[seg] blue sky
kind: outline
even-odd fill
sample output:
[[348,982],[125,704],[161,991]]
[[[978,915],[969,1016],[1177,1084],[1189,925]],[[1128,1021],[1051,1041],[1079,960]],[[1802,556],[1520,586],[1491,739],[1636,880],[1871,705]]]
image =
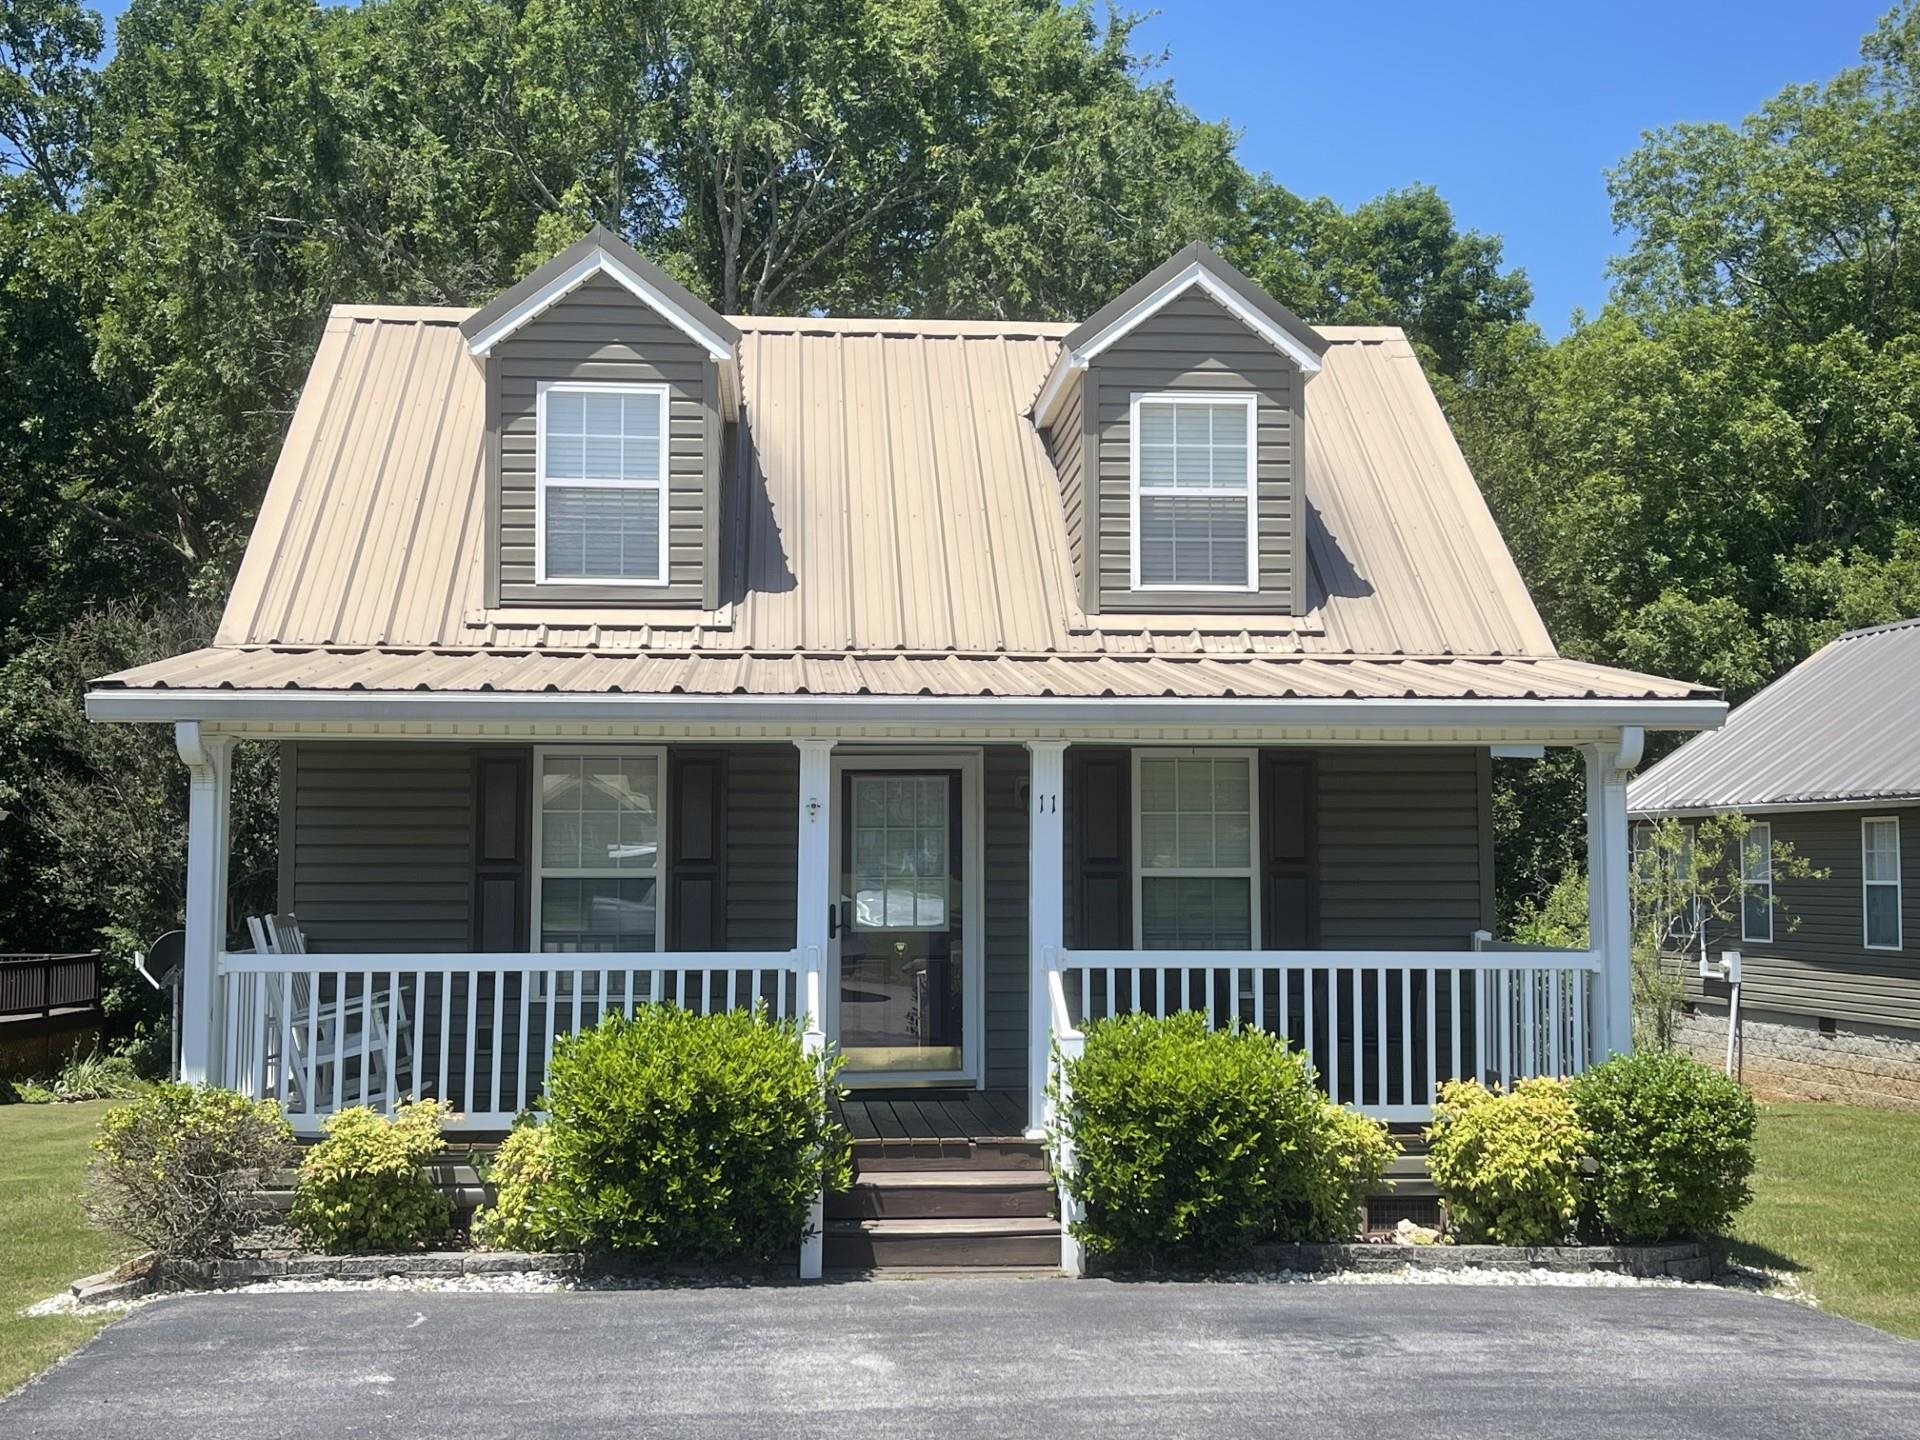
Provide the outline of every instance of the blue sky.
[[[1430,182],[1451,202],[1460,225],[1502,235],[1508,263],[1524,266],[1535,288],[1533,319],[1558,336],[1577,307],[1594,313],[1607,298],[1606,262],[1618,250],[1605,191],[1605,171],[1636,146],[1643,131],[1682,121],[1739,120],[1788,83],[1820,81],[1858,60],[1858,44],[1893,0],[1617,0],[1609,5],[1392,0],[1295,0],[1129,0],[1130,8],[1157,8],[1135,35],[1140,50],[1169,52],[1164,69],[1182,100],[1204,118],[1229,120],[1242,131],[1241,159],[1297,192],[1353,206],[1390,188]],[[95,0],[112,20],[125,0]]]
[[1502,235],[1509,263],[1524,266],[1535,287],[1534,319],[1558,336],[1576,307],[1595,312],[1607,297],[1606,262],[1621,246],[1611,224],[1603,172],[1636,146],[1642,131],[1682,121],[1739,120],[1788,83],[1819,81],[1858,60],[1858,43],[1892,1],[1782,0],[1617,0],[1610,5],[1418,3],[1278,3],[1274,0],[1159,0],[1159,13],[1136,32],[1140,48],[1171,51],[1165,68],[1182,100],[1203,117],[1230,120],[1244,132],[1240,158],[1295,191],[1351,206],[1390,188],[1430,182],[1451,202],[1461,225]]

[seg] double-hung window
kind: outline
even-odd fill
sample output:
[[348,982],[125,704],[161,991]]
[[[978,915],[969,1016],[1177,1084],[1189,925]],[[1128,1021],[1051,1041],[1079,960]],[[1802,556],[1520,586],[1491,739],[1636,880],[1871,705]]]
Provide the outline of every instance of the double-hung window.
[[1132,588],[1136,590],[1246,591],[1256,587],[1256,397],[1250,394],[1140,394],[1131,398]]
[[1773,939],[1773,902],[1772,843],[1770,823],[1758,822],[1752,824],[1741,846],[1742,940],[1750,942],[1771,943]]
[[668,394],[665,385],[551,382],[538,387],[536,479],[536,577],[541,583],[663,584],[667,578],[667,478]]
[[1253,756],[1245,752],[1136,751],[1134,772],[1138,945],[1149,950],[1246,950],[1254,947],[1257,919]]
[[1902,947],[1902,891],[1900,875],[1900,834],[1898,818],[1867,818],[1862,820],[1863,929],[1866,948],[1897,950]]
[[547,952],[652,952],[661,949],[662,804],[664,761],[660,750],[600,749],[537,751],[537,796],[535,846],[538,868],[535,897],[537,948]]

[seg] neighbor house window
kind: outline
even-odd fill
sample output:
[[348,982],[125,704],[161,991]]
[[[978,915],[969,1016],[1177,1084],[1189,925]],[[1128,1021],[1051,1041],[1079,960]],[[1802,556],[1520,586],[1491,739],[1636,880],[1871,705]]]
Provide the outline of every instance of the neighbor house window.
[[1242,950],[1253,947],[1256,928],[1253,758],[1246,753],[1136,752],[1137,936],[1141,949]]
[[1138,395],[1132,400],[1132,584],[1134,589],[1247,590],[1255,588],[1255,396],[1241,395]]
[[1869,818],[1862,821],[1863,910],[1864,942],[1867,948],[1896,950],[1902,947],[1900,857],[1899,822],[1897,818]]
[[665,386],[568,383],[543,384],[538,391],[538,436],[536,466],[537,578],[543,582],[663,583],[666,578],[667,391]]
[[651,952],[660,949],[663,756],[656,750],[539,751],[535,845],[538,865],[535,926],[540,950],[551,952]]
[[1770,823],[1753,823],[1742,845],[1741,856],[1742,900],[1742,937],[1744,941],[1770,943],[1773,938],[1773,907],[1772,844]]

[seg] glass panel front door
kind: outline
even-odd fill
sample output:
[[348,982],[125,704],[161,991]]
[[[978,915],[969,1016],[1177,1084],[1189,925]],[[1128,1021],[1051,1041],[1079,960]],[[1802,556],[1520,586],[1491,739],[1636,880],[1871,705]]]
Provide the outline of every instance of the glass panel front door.
[[836,918],[840,944],[839,1041],[849,1071],[867,1073],[957,1072],[963,1068],[962,818],[959,773],[954,771],[848,770],[842,776],[841,890]]

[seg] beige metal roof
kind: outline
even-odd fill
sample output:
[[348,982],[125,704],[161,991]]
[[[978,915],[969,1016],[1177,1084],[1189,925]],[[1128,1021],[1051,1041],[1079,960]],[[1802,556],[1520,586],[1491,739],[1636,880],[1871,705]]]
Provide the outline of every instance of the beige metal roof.
[[1842,634],[1733,712],[1722,729],[1687,743],[1631,783],[1629,807],[1640,814],[1871,803],[1920,797],[1920,618]]
[[331,650],[218,647],[181,655],[112,678],[124,686],[187,690],[232,689],[624,694],[1126,698],[1525,699],[1556,700],[1607,699],[1683,700],[1704,694],[1685,684],[1559,658],[1467,659],[1166,655],[955,656],[735,655],[694,652],[623,656],[599,652]]
[[[1325,359],[1308,392],[1306,450],[1312,612],[1305,616],[1087,617],[1078,605],[1055,474],[1025,408],[1058,352],[1065,326],[1015,323],[732,317],[741,335],[742,443],[728,479],[727,604],[720,612],[484,608],[484,385],[458,329],[468,310],[340,306],[327,327],[212,649],[108,678],[107,685],[619,690],[693,693],[1534,695],[1639,697],[1701,695],[1700,689],[1558,660],[1404,335],[1389,328],[1324,328]],[[1398,665],[1407,657],[1456,657],[1473,663]]]

